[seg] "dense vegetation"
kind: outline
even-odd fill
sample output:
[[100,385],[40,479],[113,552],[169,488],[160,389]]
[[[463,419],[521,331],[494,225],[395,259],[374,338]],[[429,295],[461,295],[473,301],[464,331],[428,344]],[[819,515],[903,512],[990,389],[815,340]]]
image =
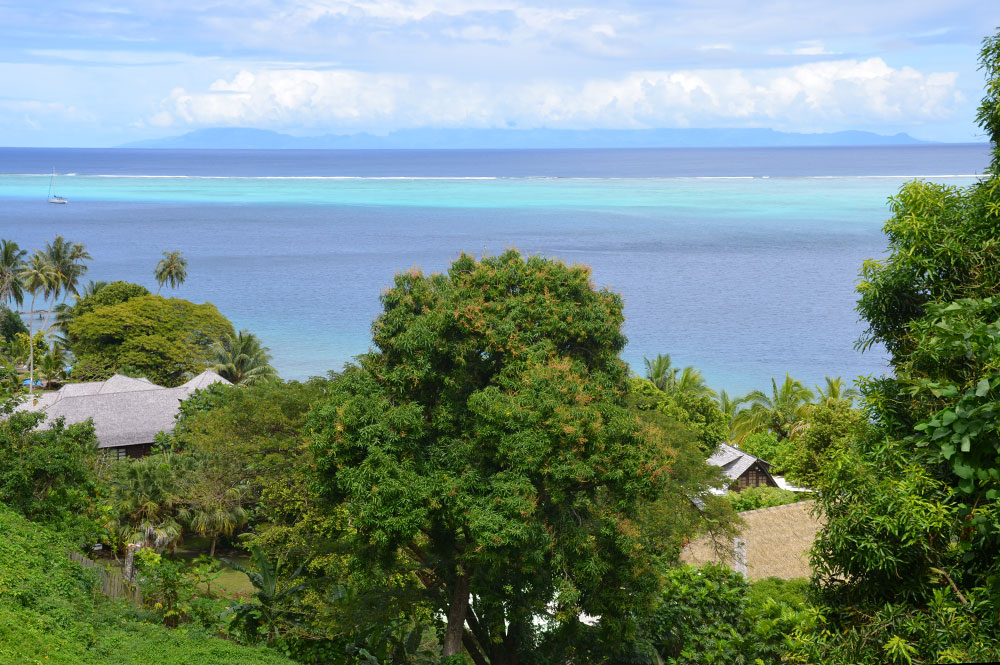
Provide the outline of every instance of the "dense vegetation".
[[48,528],[29,521],[0,503],[0,617],[0,661],[6,665],[49,663],[56,665],[78,665],[85,662],[97,665],[146,665],[151,662],[173,665],[217,665],[221,663],[238,663],[246,665],[278,665],[291,662],[272,651],[240,646],[213,636],[195,624],[182,631],[171,630],[143,619],[143,614],[106,601],[96,590],[97,575],[66,558],[72,544]]
[[[1000,258],[996,241],[1000,204],[999,147],[989,177],[968,189],[909,182],[890,203],[887,256],[864,264],[858,309],[868,326],[859,346],[885,345],[894,376],[864,379],[857,391],[837,377],[811,389],[789,376],[740,398],[712,391],[694,367],[675,367],[665,354],[646,361],[645,377],[631,376],[621,359],[623,313],[619,296],[592,286],[587,268],[511,252],[478,260],[463,254],[445,274],[402,273],[382,296],[382,311],[373,325],[373,350],[341,372],[303,382],[281,382],[260,339],[231,325],[214,307],[152,294],[143,286],[121,282],[80,284],[89,255],[83,245],[59,237],[30,256],[10,240],[0,244],[0,303],[28,304],[28,327],[6,308],[0,314],[0,661],[15,663],[309,663],[537,665],[576,663],[881,663],[982,662],[1000,659],[1000,429]],[[803,495],[764,487],[715,496],[730,483],[704,461],[726,440],[765,460],[792,481],[810,487],[825,524],[812,552],[813,580],[751,582],[725,567],[680,565],[682,546],[706,533],[731,549],[741,511],[796,501]],[[16,410],[26,391],[124,372],[172,386],[211,366],[236,385],[215,385],[183,402],[174,431],[162,434],[144,459],[113,461],[99,454],[92,423],[41,425],[42,415]],[[100,542],[143,594],[141,604],[108,601],[96,588],[96,574],[66,556]],[[985,40],[981,58],[989,83],[978,118],[996,146],[1000,128],[1000,35]],[[153,273],[159,288],[184,284],[188,267],[180,252],[166,252]]]

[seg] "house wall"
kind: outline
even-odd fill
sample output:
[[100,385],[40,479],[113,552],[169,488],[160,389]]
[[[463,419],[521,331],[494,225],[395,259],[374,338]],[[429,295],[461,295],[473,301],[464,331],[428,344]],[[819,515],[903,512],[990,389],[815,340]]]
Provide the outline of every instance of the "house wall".
[[755,464],[744,472],[734,483],[732,489],[737,491],[751,487],[764,486],[770,486],[775,487],[777,486],[768,473],[760,465]]

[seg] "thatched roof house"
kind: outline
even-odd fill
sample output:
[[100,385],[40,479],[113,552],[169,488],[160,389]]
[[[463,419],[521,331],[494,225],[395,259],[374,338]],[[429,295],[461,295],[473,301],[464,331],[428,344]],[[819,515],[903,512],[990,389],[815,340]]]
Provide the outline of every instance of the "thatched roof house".
[[140,457],[147,454],[158,432],[171,432],[181,403],[195,391],[215,383],[230,383],[214,372],[206,371],[177,388],[167,388],[154,384],[147,380],[115,375],[105,381],[71,384],[65,385],[57,392],[44,394],[33,403],[22,405],[21,409],[45,412],[48,421],[62,417],[68,425],[93,419],[99,447],[115,457]]
[[723,442],[715,452],[706,462],[711,465],[721,467],[725,476],[731,480],[731,489],[738,491],[750,487],[764,486],[779,487],[777,483],[770,473],[770,463]]

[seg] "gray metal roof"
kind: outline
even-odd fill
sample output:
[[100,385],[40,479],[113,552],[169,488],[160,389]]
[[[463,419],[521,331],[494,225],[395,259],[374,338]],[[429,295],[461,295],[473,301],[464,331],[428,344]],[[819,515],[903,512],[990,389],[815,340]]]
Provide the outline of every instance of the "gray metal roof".
[[68,384],[57,392],[45,394],[34,404],[21,404],[21,409],[46,412],[47,422],[62,416],[67,424],[80,423],[92,417],[100,449],[152,443],[157,432],[172,431],[180,403],[196,390],[217,382],[230,383],[213,372],[205,372],[178,388],[165,388],[145,380],[116,375],[106,381],[81,384]]
[[715,453],[707,459],[708,464],[721,467],[725,476],[735,481],[756,462],[760,462],[769,473],[769,463],[726,443],[721,443]]

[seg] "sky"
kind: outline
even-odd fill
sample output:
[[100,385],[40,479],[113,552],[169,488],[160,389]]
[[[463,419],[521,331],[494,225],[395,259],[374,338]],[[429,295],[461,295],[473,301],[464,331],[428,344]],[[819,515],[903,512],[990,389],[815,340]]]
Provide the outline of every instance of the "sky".
[[524,0],[119,0],[0,0],[0,146],[97,147],[179,134],[206,127],[255,127],[304,136],[423,128],[547,128],[582,129],[762,127],[795,132],[826,132],[850,129],[890,134],[904,132],[925,140],[965,142],[985,140],[973,121],[983,82],[976,63],[982,38],[1000,27],[1000,0],[574,0],[551,2]]

